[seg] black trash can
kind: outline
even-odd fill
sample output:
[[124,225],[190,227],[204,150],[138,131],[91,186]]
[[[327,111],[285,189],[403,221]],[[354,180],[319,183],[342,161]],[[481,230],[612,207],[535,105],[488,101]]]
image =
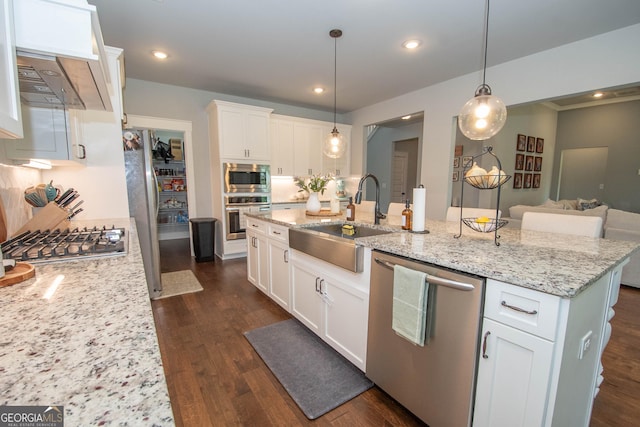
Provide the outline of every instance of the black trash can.
[[196,262],[205,262],[214,260],[215,238],[215,224],[218,219],[212,218],[192,218],[190,221],[192,225],[192,237]]

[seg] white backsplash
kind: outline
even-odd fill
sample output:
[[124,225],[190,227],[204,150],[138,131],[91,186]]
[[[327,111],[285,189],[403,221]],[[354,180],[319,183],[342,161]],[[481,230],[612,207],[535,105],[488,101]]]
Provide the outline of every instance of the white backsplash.
[[[299,188],[294,184],[293,177],[276,176],[271,178],[271,187],[272,203],[281,203],[299,201],[303,201],[307,199],[296,199],[304,193],[298,192]],[[354,196],[357,189],[357,185],[360,177],[353,176],[353,177],[340,178],[345,181],[345,186],[346,196]],[[327,186],[327,190],[320,197],[320,201],[327,201],[331,200],[331,194],[335,192],[336,184],[333,180]]]
[[37,169],[15,166],[9,166],[0,164],[0,196],[5,210],[7,221],[7,228],[9,237],[32,217],[31,206],[26,203],[24,199],[24,191],[27,187],[36,185],[42,182],[41,172]]

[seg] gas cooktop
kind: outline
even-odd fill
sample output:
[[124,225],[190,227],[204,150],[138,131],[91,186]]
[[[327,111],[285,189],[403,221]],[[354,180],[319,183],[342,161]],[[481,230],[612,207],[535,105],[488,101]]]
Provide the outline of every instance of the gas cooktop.
[[105,226],[101,228],[96,227],[90,228],[72,228],[59,230],[33,231],[27,231],[1,244],[4,259],[13,259],[17,261],[33,263],[45,263],[83,259],[126,255],[128,247],[128,236],[125,236],[125,229],[113,226],[109,229]]

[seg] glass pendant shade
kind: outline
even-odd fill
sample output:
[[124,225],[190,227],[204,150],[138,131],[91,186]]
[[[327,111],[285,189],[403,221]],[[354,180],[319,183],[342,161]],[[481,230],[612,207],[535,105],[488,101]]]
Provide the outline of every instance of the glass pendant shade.
[[506,107],[500,98],[491,95],[490,89],[482,91],[478,91],[475,96],[466,103],[462,108],[458,116],[458,124],[461,131],[466,137],[472,140],[486,140],[497,134],[503,127],[507,118],[507,111]]
[[323,145],[323,154],[328,157],[334,159],[342,157],[344,153],[346,148],[343,137],[339,132],[335,126],[332,131],[325,138]]

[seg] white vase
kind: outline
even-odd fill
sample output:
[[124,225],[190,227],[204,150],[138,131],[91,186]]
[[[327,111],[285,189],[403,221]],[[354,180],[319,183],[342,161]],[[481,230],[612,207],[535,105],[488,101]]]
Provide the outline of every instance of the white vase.
[[310,192],[309,197],[306,203],[306,210],[309,212],[316,213],[320,211],[321,209],[321,204],[319,200],[318,192]]

